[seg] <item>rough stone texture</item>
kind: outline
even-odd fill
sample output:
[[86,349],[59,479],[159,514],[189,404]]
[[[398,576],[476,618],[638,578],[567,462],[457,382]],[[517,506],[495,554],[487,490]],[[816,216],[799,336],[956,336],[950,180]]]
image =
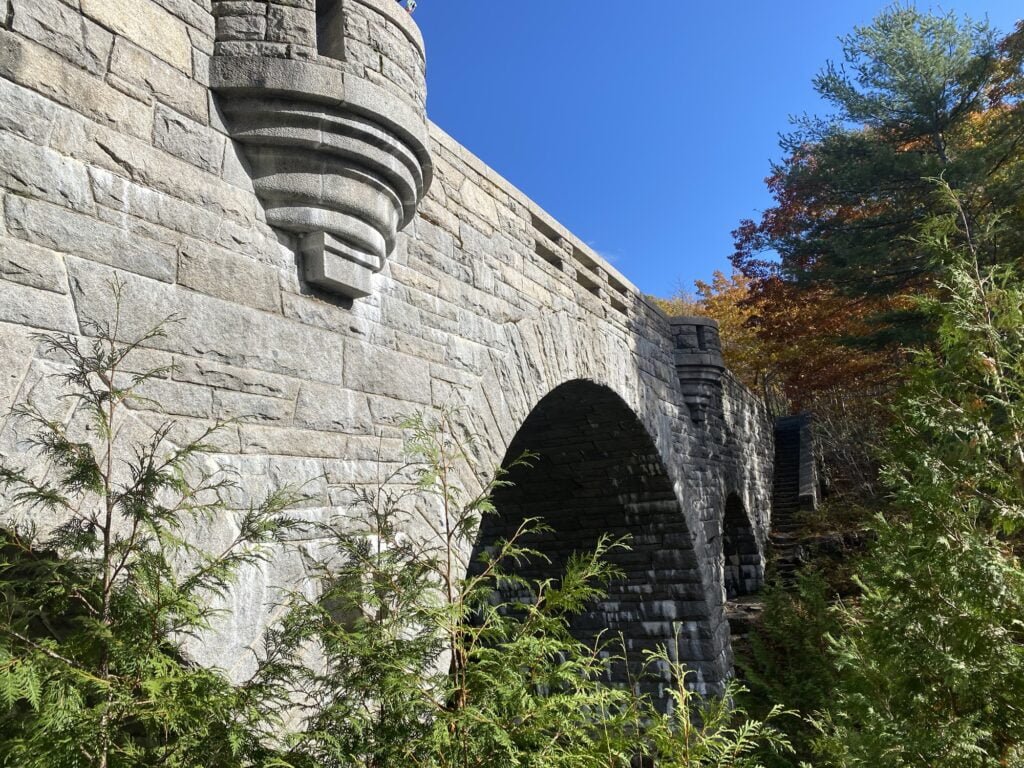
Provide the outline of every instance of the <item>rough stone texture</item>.
[[93,74],[102,74],[105,69],[112,42],[112,35],[101,27],[82,17],[77,11],[59,0],[11,0],[12,30],[42,44],[72,61]]
[[5,415],[14,404],[16,394],[27,372],[27,367],[32,358],[37,343],[31,338],[31,330],[23,326],[0,323],[0,408]]
[[[506,521],[565,499],[551,515],[583,545],[604,529],[634,535],[634,550],[620,562],[629,577],[578,629],[583,634],[607,623],[625,631],[635,651],[680,636],[679,652],[705,690],[716,690],[730,668],[728,625],[721,610],[727,593],[754,586],[761,576],[772,471],[772,430],[764,407],[722,367],[715,326],[697,317],[668,321],[627,280],[537,206],[422,116],[422,40],[406,14],[391,0],[341,0],[346,61],[319,54],[309,26],[310,2],[134,0],[130,14],[120,0],[85,0],[56,7],[57,0],[14,0],[14,25],[0,30],[0,410],[32,397],[47,407],[65,407],[47,378],[61,363],[44,357],[30,334],[37,331],[81,332],[81,319],[110,317],[109,281],[124,280],[125,333],[144,330],[172,313],[182,318],[134,362],[173,369],[149,385],[163,412],[132,411],[133,429],[146,431],[173,413],[183,435],[196,435],[218,417],[240,419],[217,436],[216,462],[239,473],[239,507],[277,483],[310,480],[309,517],[330,515],[352,483],[369,483],[402,458],[401,420],[415,412],[455,405],[478,438],[481,465],[495,465],[519,445],[546,452],[546,465],[519,478],[518,495],[499,498]],[[353,98],[384,137],[358,149],[395,183],[406,228],[393,232],[388,260],[365,276],[366,297],[354,299],[329,295],[308,280],[298,231],[277,225],[280,200],[268,198],[264,175],[225,127],[222,97],[207,98],[211,59],[236,55],[308,64],[306,80],[282,81],[319,106]],[[309,583],[303,560],[318,546],[312,541],[247,574],[228,599],[229,616],[193,654],[242,675],[271,616],[276,586]],[[19,461],[25,444],[16,423],[0,415],[0,454]],[[396,160],[433,169],[433,186],[400,181]],[[321,188],[322,194],[357,207],[367,202],[342,187]],[[194,534],[206,542],[227,538],[233,522]],[[281,192],[299,200],[313,188],[299,185]],[[272,65],[254,71],[273,91]],[[280,110],[265,91],[256,103]],[[301,182],[325,184],[314,169]]]
[[152,1],[133,3],[131,10],[126,12],[123,0],[81,0],[82,11],[86,16],[120,36],[124,37],[188,74],[192,71],[191,44],[186,25]]
[[[208,118],[208,101],[206,83],[194,81],[182,72],[122,37],[118,37],[113,51],[107,80],[128,94],[147,102],[152,98],[197,121],[206,122]],[[196,68],[198,75],[208,63],[200,56],[201,66]]]
[[213,135],[200,124],[161,105],[157,107],[155,112],[154,141],[155,145],[182,160],[203,170],[217,174],[221,166],[224,152],[224,141],[222,137]]
[[408,15],[394,4],[354,1],[346,4],[343,20],[347,59],[344,66],[355,74],[364,77],[394,93],[421,109],[425,107],[426,93],[424,82],[425,62],[423,42],[414,27],[408,23]]
[[126,134],[146,139],[150,132],[150,117],[146,106],[121,93],[59,54],[16,34],[0,29],[0,73],[5,79],[34,90],[105,126]]
[[[271,225],[298,235],[306,280],[326,292],[355,299],[370,295],[372,275],[380,270],[396,246],[396,234],[410,223],[432,179],[424,98],[423,40],[399,7],[389,0],[330,0],[315,7],[276,0],[264,4],[237,0],[214,0],[217,43],[208,78],[219,99],[229,134],[244,147],[255,189]],[[204,144],[181,120],[171,121],[158,109],[158,129],[164,123],[164,147],[174,154],[214,172],[204,157],[194,157]],[[384,62],[390,62],[391,78],[384,77]],[[403,59],[405,70],[393,63]]]
[[62,259],[55,252],[32,245],[22,240],[3,237],[0,240],[0,279],[29,286],[43,290],[59,293],[67,293],[67,278]]

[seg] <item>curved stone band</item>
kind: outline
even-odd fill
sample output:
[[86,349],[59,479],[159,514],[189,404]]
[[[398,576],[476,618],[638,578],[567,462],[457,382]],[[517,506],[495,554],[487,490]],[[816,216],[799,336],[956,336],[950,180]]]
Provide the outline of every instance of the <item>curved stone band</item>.
[[[398,232],[411,221],[432,179],[426,118],[384,89],[337,69],[312,62],[256,56],[229,56],[213,59],[211,85],[221,98],[222,109],[232,137],[244,147],[252,169],[253,183],[271,225],[298,235],[309,281],[329,291],[357,298],[369,294],[369,274],[380,270],[394,246]],[[350,263],[332,269],[329,262],[339,259]]]

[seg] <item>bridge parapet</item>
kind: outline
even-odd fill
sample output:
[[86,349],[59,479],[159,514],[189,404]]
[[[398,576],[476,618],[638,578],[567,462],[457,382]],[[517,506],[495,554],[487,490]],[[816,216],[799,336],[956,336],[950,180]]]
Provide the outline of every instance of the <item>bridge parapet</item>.
[[569,282],[576,284],[622,315],[628,315],[630,306],[638,294],[634,287],[607,264],[602,258],[587,247],[543,211],[534,205],[530,213],[535,255],[565,275]]

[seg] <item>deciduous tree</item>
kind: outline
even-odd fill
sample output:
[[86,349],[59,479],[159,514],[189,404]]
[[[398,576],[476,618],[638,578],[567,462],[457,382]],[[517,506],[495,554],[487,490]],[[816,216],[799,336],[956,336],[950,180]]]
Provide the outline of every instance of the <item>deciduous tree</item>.
[[[736,231],[735,266],[755,281],[755,294],[770,292],[774,279],[797,288],[796,302],[845,299],[835,309],[852,313],[852,322],[870,321],[877,343],[920,342],[923,318],[901,299],[905,294],[930,290],[934,273],[932,264],[913,239],[915,231],[934,209],[931,179],[941,177],[960,193],[968,220],[1005,208],[1018,225],[1024,213],[1017,205],[1024,187],[1024,112],[1021,107],[1021,28],[1001,42],[989,25],[897,6],[882,13],[872,24],[842,38],[844,63],[829,63],[813,82],[816,90],[835,112],[827,118],[802,117],[782,143],[786,156],[766,182],[776,202],[757,222],[744,221]],[[989,263],[1018,255],[1021,226],[1009,227],[979,257]]]

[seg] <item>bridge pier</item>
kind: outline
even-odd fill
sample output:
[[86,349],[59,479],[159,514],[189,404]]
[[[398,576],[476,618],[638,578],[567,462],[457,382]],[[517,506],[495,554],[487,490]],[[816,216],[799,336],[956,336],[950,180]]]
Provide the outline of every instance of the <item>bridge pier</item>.
[[726,370],[722,355],[718,323],[712,319],[698,316],[676,316],[670,318],[676,373],[692,421],[698,425],[705,425],[709,418],[721,421],[723,390],[723,376]]
[[[718,470],[715,484],[719,491],[713,503],[717,512],[706,526],[709,547],[715,559],[723,605],[756,592],[764,585],[767,537],[770,522],[770,501],[764,497],[773,474],[773,463],[750,472],[749,458],[772,448],[775,434],[767,428],[771,422],[763,405],[759,430],[752,430],[738,418],[737,401],[753,397],[727,369],[723,358],[718,323],[712,319],[698,316],[677,316],[670,318],[676,374],[692,422],[700,435],[707,461]],[[731,666],[731,642],[725,641],[729,649]]]

